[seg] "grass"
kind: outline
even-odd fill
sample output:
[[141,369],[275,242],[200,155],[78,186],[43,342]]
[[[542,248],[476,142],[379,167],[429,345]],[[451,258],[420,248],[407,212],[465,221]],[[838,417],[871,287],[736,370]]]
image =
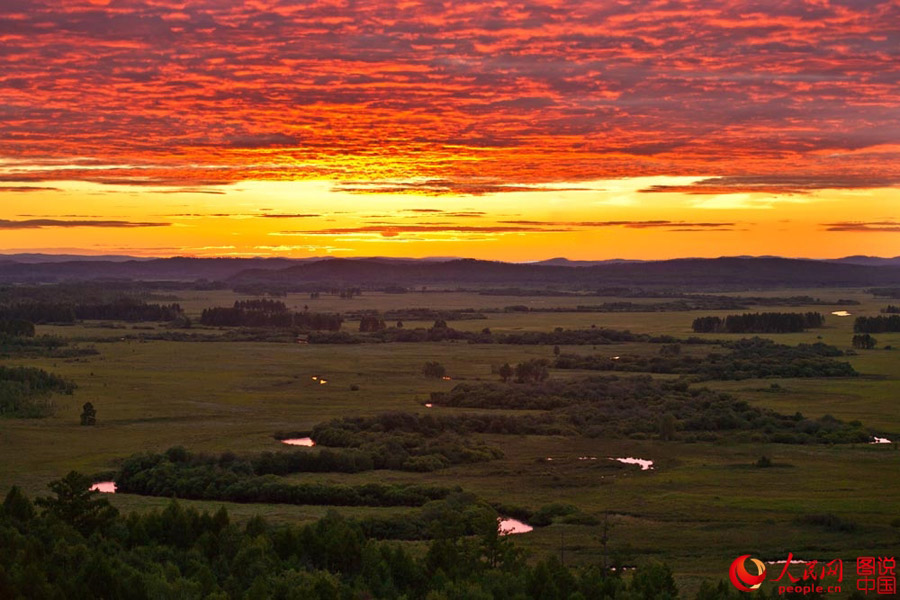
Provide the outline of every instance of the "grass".
[[[568,503],[600,519],[609,514],[611,552],[632,563],[654,557],[671,564],[682,587],[694,589],[702,578],[723,579],[734,556],[749,553],[770,560],[794,556],[851,559],[859,555],[888,554],[900,544],[900,528],[890,526],[900,514],[899,454],[892,445],[804,446],[525,436],[485,436],[486,442],[504,449],[504,459],[425,474],[390,472],[290,476],[298,480],[417,482],[460,486],[490,501],[536,509],[549,503]],[[96,344],[100,354],[76,359],[39,359],[6,362],[39,366],[73,379],[80,386],[73,397],[56,397],[57,414],[44,420],[0,420],[0,494],[16,483],[35,496],[46,492],[46,483],[74,469],[90,474],[115,468],[118,459],[139,451],[160,451],[175,445],[206,452],[279,450],[283,447],[272,436],[276,431],[303,430],[332,417],[373,414],[388,410],[445,411],[421,407],[432,391],[448,390],[460,380],[495,380],[491,366],[553,356],[551,347],[443,343],[329,346],[219,342],[197,343],[115,341],[130,329],[109,329],[92,324],[38,329],[72,339],[109,338],[114,341]],[[899,349],[863,351],[848,359],[865,376],[851,379],[750,380],[704,384],[781,412],[857,420],[892,439],[900,438],[900,334],[878,334],[879,347],[889,343]],[[584,327],[592,325],[687,337],[694,317],[731,311],[661,313],[504,313],[481,320],[452,322],[454,328],[505,331]],[[325,311],[414,307],[475,308],[512,305],[565,306],[617,300],[609,298],[500,297],[452,293],[368,294],[348,301],[326,296],[312,302],[303,295],[290,295],[288,303]],[[566,562],[599,562],[601,526],[553,524],[516,540],[538,555],[558,552],[564,538]],[[204,508],[225,504],[239,521],[260,513],[277,523],[319,519],[328,507],[190,502]],[[769,337],[788,344],[822,341],[847,349],[854,319],[828,316],[826,329]],[[855,298],[863,304],[847,308],[855,315],[875,315],[884,303],[856,290],[782,290],[771,295],[807,294],[823,298]],[[185,308],[195,315],[206,306],[231,304],[239,296],[229,292],[178,292]],[[800,520],[810,514],[831,514],[858,525],[855,531],[836,531]],[[111,499],[123,511],[163,507],[165,499],[118,495]],[[658,344],[622,344],[598,347],[596,353],[654,354]],[[424,379],[421,366],[430,359],[445,364],[453,382]],[[655,470],[644,471],[607,460],[620,455],[654,459]],[[80,406],[90,400],[98,411],[97,427],[79,427]],[[407,509],[352,508],[340,511],[355,516],[386,515]],[[839,308],[812,306],[769,310],[830,312]],[[761,455],[771,457],[776,466],[765,470],[752,466]],[[562,352],[591,353],[592,347],[564,346]],[[703,354],[711,347],[684,346],[684,353]],[[561,371],[551,377],[580,377],[581,373]],[[312,376],[327,378],[327,386],[314,382]],[[596,456],[598,461],[578,461],[578,456]],[[766,391],[775,382],[782,391]]]

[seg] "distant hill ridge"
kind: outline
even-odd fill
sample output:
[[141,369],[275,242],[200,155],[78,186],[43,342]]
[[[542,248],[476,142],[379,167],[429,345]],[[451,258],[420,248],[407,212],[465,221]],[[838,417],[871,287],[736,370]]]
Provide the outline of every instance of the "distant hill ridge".
[[857,256],[831,260],[796,259],[773,257],[688,258],[653,261],[632,261],[621,259],[602,261],[571,261],[560,258],[534,263],[514,263],[468,259],[319,258],[301,259],[273,258],[198,258],[182,257],[151,259],[79,257],[64,261],[59,255],[41,263],[31,254],[26,261],[17,261],[15,255],[0,256],[0,282],[10,283],[110,279],[195,281],[199,280],[220,281],[235,285],[270,285],[285,286],[313,283],[336,285],[420,285],[445,284],[489,286],[544,285],[584,286],[629,285],[704,286],[716,285],[809,286],[862,286],[900,283],[900,259]]

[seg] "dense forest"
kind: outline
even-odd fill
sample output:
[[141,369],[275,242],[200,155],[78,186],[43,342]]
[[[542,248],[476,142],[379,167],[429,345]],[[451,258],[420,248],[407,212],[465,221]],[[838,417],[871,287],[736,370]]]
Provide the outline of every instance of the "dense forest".
[[896,332],[900,332],[900,315],[892,315],[890,316],[858,317],[854,323],[854,332],[859,333],[873,333]]
[[750,313],[739,315],[729,315],[724,318],[713,316],[696,318],[692,326],[695,333],[782,333],[801,332],[807,329],[822,327],[824,323],[824,316],[819,312],[796,313],[776,313]]
[[[508,536],[498,535],[496,510],[461,495],[425,508],[431,541],[419,553],[398,542],[380,541],[367,533],[367,526],[331,511],[319,521],[304,525],[274,526],[259,516],[242,525],[233,522],[224,507],[213,513],[187,508],[174,501],[163,509],[123,515],[88,488],[91,480],[74,472],[50,484],[52,495],[32,501],[17,488],[10,490],[0,510],[0,597],[11,599],[70,600],[150,600],[154,598],[180,598],[186,600],[343,600],[425,598],[432,600],[674,600],[680,597],[669,567],[652,562],[639,565],[634,571],[624,572],[618,553],[598,554],[594,563],[580,568],[566,567],[557,557],[530,557]],[[740,599],[740,594],[724,582],[703,582],[696,600]],[[754,597],[766,599],[766,592],[755,592]]]
[[561,354],[553,363],[554,368],[631,372],[642,372],[691,375],[693,380],[738,380],[751,378],[794,377],[846,377],[859,375],[848,362],[833,360],[845,354],[834,346],[819,343],[798,345],[794,347],[780,344],[756,337],[722,344],[732,351],[726,354],[713,352],[704,357],[684,356],[677,351],[678,345],[663,346],[660,354],[656,356],[621,356]]

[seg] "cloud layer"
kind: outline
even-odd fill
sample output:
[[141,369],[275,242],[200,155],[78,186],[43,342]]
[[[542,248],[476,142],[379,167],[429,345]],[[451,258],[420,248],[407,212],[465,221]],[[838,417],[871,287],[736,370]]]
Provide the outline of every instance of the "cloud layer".
[[51,228],[77,228],[84,227],[107,228],[132,228],[165,227],[170,225],[170,223],[136,222],[113,220],[75,220],[43,219],[13,220],[0,219],[0,230],[42,229]]
[[[156,0],[76,1],[2,0],[0,31],[0,179],[11,184],[74,178],[113,184],[198,186],[252,179],[307,179],[358,180],[428,178],[431,184],[375,186],[347,185],[345,190],[436,195],[514,191],[516,185],[656,174],[743,177],[743,189],[802,192],[812,186],[852,184],[863,176],[892,184],[900,179],[900,4],[895,0],[799,0],[790,2],[633,0],[622,2],[539,0],[481,2],[290,0],[241,2]],[[742,186],[739,179],[691,187],[697,193],[719,193]],[[783,178],[771,188],[764,177]]]

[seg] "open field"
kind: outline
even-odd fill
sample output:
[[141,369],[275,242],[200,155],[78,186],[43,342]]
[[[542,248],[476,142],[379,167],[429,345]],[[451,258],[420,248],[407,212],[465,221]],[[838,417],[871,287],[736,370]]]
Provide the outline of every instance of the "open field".
[[[297,474],[286,477],[294,481],[377,482],[416,482],[461,487],[489,501],[534,509],[561,501],[610,524],[610,551],[631,564],[655,557],[670,564],[684,590],[693,590],[703,578],[723,579],[733,558],[744,553],[775,561],[788,557],[849,560],[861,555],[892,555],[900,545],[900,455],[895,444],[807,445],[719,442],[690,443],[649,439],[484,435],[483,440],[505,452],[501,460],[453,467],[426,474],[379,470],[355,474]],[[345,345],[311,345],[250,342],[184,342],[120,340],[126,334],[153,333],[143,329],[112,329],[89,323],[66,327],[40,326],[37,331],[95,344],[101,354],[73,359],[8,360],[4,363],[36,365],[78,382],[74,397],[56,396],[57,412],[46,419],[0,420],[0,493],[17,483],[31,495],[44,494],[47,482],[73,469],[90,474],[115,469],[117,461],[135,452],[160,451],[178,444],[197,452],[257,452],[284,448],[272,435],[278,431],[302,431],[328,419],[393,411],[474,412],[466,409],[424,408],[431,391],[448,391],[460,381],[497,381],[492,366],[554,356],[552,347],[440,342]],[[829,414],[846,421],[855,420],[896,441],[900,435],[900,333],[876,334],[880,348],[845,358],[863,375],[859,378],[710,381],[699,385],[730,392],[756,406],[814,417]],[[488,313],[486,319],[451,322],[453,328],[499,332],[597,326],[687,338],[694,318],[738,311],[615,313]],[[316,311],[413,308],[501,308],[505,306],[559,307],[617,301],[648,302],[652,299],[482,296],[472,293],[367,294],[349,301],[326,295],[314,301],[293,294],[286,303]],[[555,524],[519,537],[517,542],[541,555],[565,549],[567,563],[598,562],[600,525]],[[749,311],[824,312],[827,327],[800,333],[762,336],[787,344],[822,342],[849,349],[853,320],[827,314],[842,307],[753,308]],[[260,513],[276,521],[307,521],[322,517],[327,507],[225,504],[240,520]],[[806,294],[824,299],[849,298],[862,304],[845,308],[855,315],[874,316],[887,302],[858,290],[820,289],[768,292],[780,296]],[[208,306],[226,306],[243,297],[229,292],[176,292],[191,318]],[[606,346],[562,346],[563,353],[657,354],[659,344],[626,343]],[[851,532],[800,523],[801,516],[830,513],[857,525]],[[140,510],[165,505],[166,499],[120,494],[111,499],[122,510]],[[607,458],[631,456],[654,460],[653,471],[625,468]],[[439,361],[453,381],[427,380],[421,372],[424,361]],[[399,514],[408,508],[341,508],[346,514],[360,516]],[[97,427],[79,427],[81,404],[90,401],[98,411]],[[578,378],[587,372],[551,370],[551,378]],[[716,346],[684,346],[684,354],[703,355]],[[770,457],[776,465],[763,470],[752,466],[760,456]],[[712,334],[698,337],[737,339],[747,336]],[[430,326],[431,322],[405,322],[405,327]],[[355,331],[359,323],[347,321],[344,330]],[[221,330],[195,327],[196,332],[213,333]],[[219,506],[219,502],[194,502],[203,506]],[[163,332],[162,325],[141,324]],[[328,380],[322,386],[312,376]]]

